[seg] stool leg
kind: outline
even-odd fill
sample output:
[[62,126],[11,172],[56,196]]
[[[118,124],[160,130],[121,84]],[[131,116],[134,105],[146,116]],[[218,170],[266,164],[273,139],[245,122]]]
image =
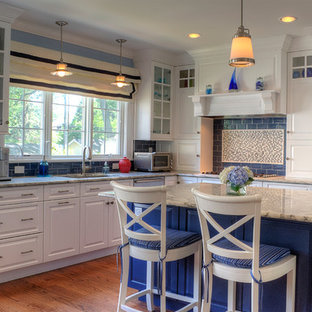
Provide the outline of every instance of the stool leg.
[[256,282],[252,281],[251,290],[251,312],[258,312],[259,308],[259,286]]
[[295,268],[293,268],[287,275],[287,281],[286,306],[286,312],[294,312],[295,310],[295,291],[296,273]]
[[194,312],[198,312],[200,311],[201,303],[201,272],[202,252],[202,248],[200,244],[198,249],[199,250],[195,252],[194,257],[194,271],[193,290],[193,297],[197,302],[197,306],[193,308],[193,310]]
[[153,311],[154,309],[153,297],[154,279],[154,263],[150,261],[147,261],[147,267],[146,278],[147,280],[146,284],[146,288],[150,290],[150,293],[146,295],[147,307],[148,311]]
[[228,312],[235,312],[236,310],[236,282],[228,280],[228,306],[227,308]]
[[[212,293],[213,277],[213,270],[211,265],[210,265],[207,273],[207,270],[203,270],[204,274],[203,281],[204,281],[203,290],[203,297],[201,309],[201,312],[210,312],[211,306]],[[209,275],[209,281],[208,278],[208,273]],[[208,292],[207,290],[208,287]],[[208,299],[207,297],[208,295]]]
[[163,261],[162,278],[162,286],[161,284],[162,295],[160,297],[160,312],[166,312],[166,261]]
[[129,245],[125,247],[124,247],[122,251],[122,260],[123,272],[121,281],[120,285],[119,298],[118,303],[118,307],[117,311],[119,312],[124,310],[121,309],[121,305],[125,305],[125,301],[127,294],[128,281],[129,269]]

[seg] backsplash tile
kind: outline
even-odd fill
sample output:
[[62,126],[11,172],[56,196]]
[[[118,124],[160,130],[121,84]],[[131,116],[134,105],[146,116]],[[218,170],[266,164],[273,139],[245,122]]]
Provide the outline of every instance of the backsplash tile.
[[153,149],[152,150],[152,152],[156,152],[156,141],[144,140],[134,140],[134,152],[149,152],[149,148]]
[[[236,166],[249,166],[252,171],[258,174],[270,174],[285,175],[286,168],[285,163],[284,154],[285,156],[286,138],[285,134],[286,128],[286,117],[268,117],[264,118],[254,118],[232,119],[214,119],[214,131],[213,154],[213,171],[219,172],[225,167],[233,165]],[[241,162],[222,162],[222,130],[239,130],[242,129],[280,129],[284,131],[284,142],[278,142],[284,146],[283,151],[283,158],[284,160],[282,164],[257,163]]]
[[222,130],[222,162],[258,163],[265,164],[284,164],[284,130],[280,129],[251,129],[245,130],[241,129],[239,130]]
[[[81,173],[82,163],[80,160],[75,162],[49,162],[49,175],[63,175],[70,174]],[[34,162],[30,163],[9,163],[9,176],[13,177],[24,176],[37,176],[39,173],[39,162]],[[105,161],[91,161],[91,172],[101,172],[104,165]],[[25,166],[25,174],[14,174],[14,166]],[[118,170],[112,170],[112,163],[118,163],[118,161],[107,161],[111,171],[120,171]],[[87,165],[90,163],[86,161]]]

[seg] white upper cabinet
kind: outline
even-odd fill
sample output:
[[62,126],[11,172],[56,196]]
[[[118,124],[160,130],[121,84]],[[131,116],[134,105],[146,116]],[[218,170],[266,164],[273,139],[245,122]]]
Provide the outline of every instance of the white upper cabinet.
[[194,66],[178,66],[175,70],[175,106],[174,121],[175,137],[179,139],[199,139],[200,131],[200,117],[194,117],[194,105],[190,96],[194,95],[195,89],[195,71]]
[[288,86],[287,129],[286,168],[287,176],[294,177],[312,177],[312,165],[311,161],[312,155],[312,125],[311,121],[312,111],[312,50],[305,50],[307,51],[293,52],[288,54]]
[[138,64],[142,78],[142,82],[139,88],[136,99],[136,139],[149,140],[172,140],[172,96],[173,92],[172,88],[173,72],[173,67],[168,65],[154,62],[143,62]]

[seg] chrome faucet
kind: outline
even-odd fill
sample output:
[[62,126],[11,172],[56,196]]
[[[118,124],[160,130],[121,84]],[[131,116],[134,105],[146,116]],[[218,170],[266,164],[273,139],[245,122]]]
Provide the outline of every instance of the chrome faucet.
[[88,166],[86,166],[86,150],[88,150],[88,155],[87,160],[91,161],[92,157],[92,152],[90,147],[89,146],[85,146],[83,150],[82,167],[82,175],[85,175],[87,171],[89,171],[91,168],[91,164]]

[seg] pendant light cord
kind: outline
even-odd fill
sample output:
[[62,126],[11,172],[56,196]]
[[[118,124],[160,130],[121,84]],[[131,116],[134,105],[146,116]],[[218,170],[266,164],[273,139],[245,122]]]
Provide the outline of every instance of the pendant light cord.
[[61,55],[60,62],[63,63],[63,34],[62,27],[63,29],[63,24],[61,24],[60,27],[60,38],[61,36],[60,45],[60,49]]
[[241,26],[243,26],[243,0],[241,0]]
[[120,40],[120,77],[122,74],[122,40]]

